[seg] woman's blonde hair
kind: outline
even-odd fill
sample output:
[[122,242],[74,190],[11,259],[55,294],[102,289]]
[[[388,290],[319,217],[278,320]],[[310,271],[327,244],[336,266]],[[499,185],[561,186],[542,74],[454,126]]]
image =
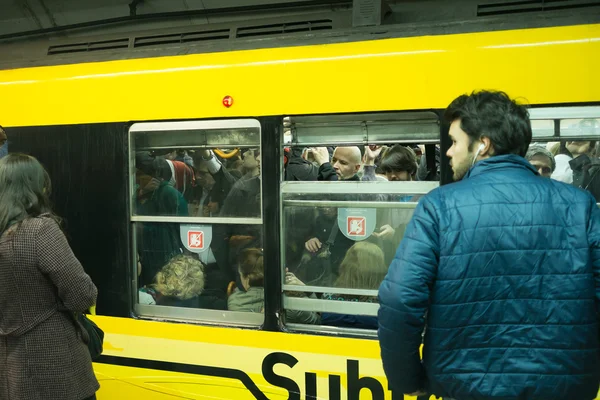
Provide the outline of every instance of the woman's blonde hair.
[[383,251],[376,245],[372,243],[363,241],[355,244],[348,250],[339,268],[339,275],[334,286],[340,288],[367,289],[377,290],[384,278],[387,272],[387,268],[385,264]]
[[203,264],[198,260],[192,257],[185,255],[179,255],[172,258],[157,274],[155,278],[156,283],[152,286],[164,296],[176,297],[181,300],[185,300],[190,299],[199,295],[203,292],[205,281]]

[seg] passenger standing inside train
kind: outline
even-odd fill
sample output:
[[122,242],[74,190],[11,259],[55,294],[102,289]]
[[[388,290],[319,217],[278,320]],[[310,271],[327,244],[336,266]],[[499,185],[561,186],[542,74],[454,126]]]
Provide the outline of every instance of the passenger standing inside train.
[[[542,177],[524,158],[532,136],[528,112],[502,92],[481,91],[457,97],[445,112],[452,144],[448,152],[456,183],[437,188],[421,199],[380,290],[379,335],[384,368],[392,389],[400,393],[429,393],[459,400],[510,399],[545,400],[593,400],[598,392],[600,369],[598,310],[600,306],[600,210],[590,194],[566,184]],[[418,354],[425,328],[423,362]]]
[[354,146],[350,147],[337,147],[334,151],[330,161],[328,149],[324,147],[311,148],[311,152],[317,164],[319,165],[318,176],[318,181],[360,181],[360,178],[357,174],[361,166],[361,153],[359,147]]
[[[375,167],[375,160],[382,149],[375,147],[365,147],[364,174],[362,181],[372,181],[376,180],[375,172],[376,168],[383,173],[389,182],[411,182],[417,174],[418,163],[416,155],[411,148],[396,144],[386,150],[378,164]],[[377,229],[372,236],[379,239],[379,244],[384,251],[387,265],[391,262],[411,215],[410,210],[404,209],[379,209],[377,213]],[[419,196],[407,195],[394,196],[381,194],[372,200],[387,202],[391,201],[408,202],[414,202],[418,201]]]
[[[571,141],[561,142],[560,147],[560,154],[556,155],[556,168],[551,178],[567,183],[571,183],[580,188],[581,181],[583,177],[583,167],[588,164],[595,150],[596,141]],[[600,123],[593,119],[584,119],[570,129],[574,129],[577,134],[584,136],[598,135],[600,132]]]
[[556,163],[554,157],[551,152],[547,150],[544,146],[534,144],[529,147],[525,157],[530,163],[538,172],[542,176],[550,178],[556,167]]
[[260,149],[259,148],[247,149],[243,154],[243,159],[244,175],[233,186],[227,197],[224,201],[223,207],[220,213],[220,217],[240,217],[253,218],[260,217],[261,213],[260,187],[261,183],[260,176]]
[[[337,207],[318,208],[311,234],[304,244],[306,252],[303,256],[301,265],[306,275],[300,273],[299,278],[311,284],[329,284],[337,277],[339,265],[348,250],[355,242],[339,232]],[[359,147],[337,147],[334,151],[330,163],[328,150],[324,147],[312,148],[311,152],[319,166],[318,181],[347,181],[360,182],[360,178],[357,174],[361,166],[361,153]],[[358,200],[359,195],[342,194],[338,196],[330,196],[328,200]],[[322,279],[320,282],[314,281],[308,277],[313,276],[313,272]],[[322,274],[323,264],[328,265],[325,269],[331,269],[332,274],[327,272]]]
[[199,184],[200,194],[196,196],[200,202],[197,216],[209,217],[214,217],[218,216],[229,193],[237,180],[221,163],[211,150],[206,149],[196,152],[194,162],[195,164],[196,178]]
[[[136,156],[137,180],[139,181],[140,189],[135,200],[136,213],[140,215],[153,216],[188,216],[188,205],[182,193],[175,188],[172,179],[173,175],[167,160],[162,157],[154,157],[145,152],[137,152]],[[138,281],[140,286],[148,285],[152,283],[157,272],[175,255],[182,254],[183,248],[181,242],[179,224],[175,223],[143,223],[138,226],[139,231],[137,244],[142,270]]]
[[58,311],[59,307],[75,312],[84,312],[96,303],[97,289],[73,253],[50,208],[48,199],[50,183],[47,173],[35,158],[18,153],[6,156],[0,162],[0,279],[2,286],[0,293],[0,400],[71,400],[94,399],[99,384],[94,375],[89,351],[68,312]]
[[304,149],[296,147],[292,147],[289,154],[289,160],[285,169],[285,181],[314,181],[318,179],[319,167],[307,159],[309,154],[309,149]]

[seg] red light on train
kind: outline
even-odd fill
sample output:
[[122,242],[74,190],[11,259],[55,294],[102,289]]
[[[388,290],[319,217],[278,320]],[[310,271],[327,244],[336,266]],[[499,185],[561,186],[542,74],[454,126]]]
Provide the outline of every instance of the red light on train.
[[233,98],[230,96],[225,96],[222,101],[224,106],[228,108],[232,106],[233,104]]

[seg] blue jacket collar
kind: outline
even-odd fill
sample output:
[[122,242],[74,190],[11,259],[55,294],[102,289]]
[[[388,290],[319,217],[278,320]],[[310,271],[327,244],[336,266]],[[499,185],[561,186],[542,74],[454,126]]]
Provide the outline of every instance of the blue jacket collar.
[[474,166],[467,172],[464,179],[478,175],[493,170],[511,168],[524,169],[528,170],[534,174],[539,175],[538,171],[523,157],[513,154],[506,154],[508,155],[495,156],[476,162]]

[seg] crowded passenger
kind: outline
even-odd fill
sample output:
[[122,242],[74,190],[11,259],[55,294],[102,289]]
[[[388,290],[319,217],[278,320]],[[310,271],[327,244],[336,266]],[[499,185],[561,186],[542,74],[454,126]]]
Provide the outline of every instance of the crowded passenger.
[[[426,146],[418,146],[423,149],[424,154],[423,154],[418,161],[419,166],[416,175],[416,180],[421,181],[440,181],[441,155],[441,151],[439,145],[428,145]],[[434,154],[434,163],[435,167],[428,165],[428,156],[427,152],[429,148],[433,148]]]
[[195,216],[210,217],[219,216],[227,197],[235,183],[236,179],[229,170],[225,168],[221,162],[212,151],[204,149],[194,153],[195,172],[198,185],[194,198],[195,206],[197,209]]
[[[565,141],[561,143],[559,154],[555,156],[556,168],[552,176],[553,179],[580,187],[582,182],[585,167],[592,161],[589,159],[594,157],[596,142],[587,140],[588,141]],[[583,135],[600,135],[600,123],[592,119],[586,119],[579,122],[575,129]]]
[[416,155],[412,149],[401,145],[395,145],[382,153],[381,160],[378,165],[374,164],[376,159],[382,151],[382,148],[376,146],[372,147],[368,146],[365,149],[365,160],[363,181],[375,180],[376,169],[379,169],[385,176],[388,181],[410,181],[414,180],[418,165]]
[[[165,158],[153,157],[147,152],[136,153],[137,179],[138,187],[135,210],[137,215],[156,216],[188,216],[188,207],[182,193],[175,189],[170,180],[170,168]],[[138,225],[139,232],[138,239],[138,249],[142,266],[142,272],[139,279],[140,285],[146,285],[152,283],[157,272],[174,256],[183,252],[183,248],[180,238],[179,227],[178,223],[144,223]]]
[[194,188],[196,185],[194,172],[192,167],[182,161],[170,160],[166,159],[167,164],[169,167],[168,178],[169,184],[176,188],[179,192],[183,194],[184,198],[188,201],[192,200],[192,196]]
[[185,255],[179,255],[174,257],[156,274],[154,283],[145,287],[140,290],[140,298],[144,294],[149,294],[155,302],[148,302],[148,303],[166,306],[211,309],[225,310],[227,308],[226,301],[226,291],[211,288],[206,275],[205,267],[198,259],[193,256]]
[[244,163],[242,159],[240,158],[235,158],[228,160],[227,169],[230,173],[236,180],[241,178],[244,174],[243,172],[244,170]]
[[[401,145],[395,145],[382,152],[378,167],[373,166],[380,150],[377,146],[365,148],[365,160],[363,180],[373,180],[374,171],[378,170],[386,176],[386,180],[394,182],[404,182],[413,180],[417,172],[417,160],[415,152],[411,148]],[[402,237],[411,214],[404,209],[379,209],[377,213],[377,228],[373,234],[373,238],[379,239],[377,242],[384,250],[386,262],[391,260]],[[399,201],[403,202],[418,201],[419,196],[407,195],[396,196],[392,195],[377,195],[376,201]]]
[[[378,290],[387,272],[383,251],[375,244],[363,241],[355,244],[349,249],[339,267],[339,275],[333,284],[333,288],[348,289],[359,289]],[[325,312],[321,314],[321,324],[341,327],[367,329],[377,329],[377,318],[373,316],[344,314]],[[344,295],[332,293],[323,295],[323,299],[329,300],[352,301],[374,303],[378,302],[376,296]]]
[[285,181],[315,181],[318,179],[319,171],[319,166],[315,165],[311,159],[314,158],[310,149],[307,148],[303,149],[296,147],[292,147],[289,152],[287,164],[285,170]]
[[547,150],[544,146],[540,145],[532,144],[529,148],[527,152],[525,157],[530,163],[538,172],[541,176],[545,177],[550,178],[556,167],[555,159],[551,152]]
[[[264,259],[262,250],[257,248],[248,248],[240,252],[238,267],[239,274],[243,289],[235,288],[228,298],[228,309],[232,311],[255,312],[264,312]],[[309,324],[317,324],[319,321],[319,316],[316,312],[289,310],[286,310],[286,319],[288,322]],[[291,273],[286,273],[286,284],[293,285],[303,285],[303,283]]]
[[219,216],[226,217],[260,217],[261,213],[261,194],[260,163],[260,150],[255,148],[244,150],[243,159],[244,175],[234,184],[225,200]]
[[330,161],[329,150],[325,147],[318,147],[310,149],[316,163],[319,165],[318,176],[318,181],[359,181],[360,179],[357,174],[360,169],[362,156],[359,148],[355,146],[351,147],[337,147],[334,151]]

